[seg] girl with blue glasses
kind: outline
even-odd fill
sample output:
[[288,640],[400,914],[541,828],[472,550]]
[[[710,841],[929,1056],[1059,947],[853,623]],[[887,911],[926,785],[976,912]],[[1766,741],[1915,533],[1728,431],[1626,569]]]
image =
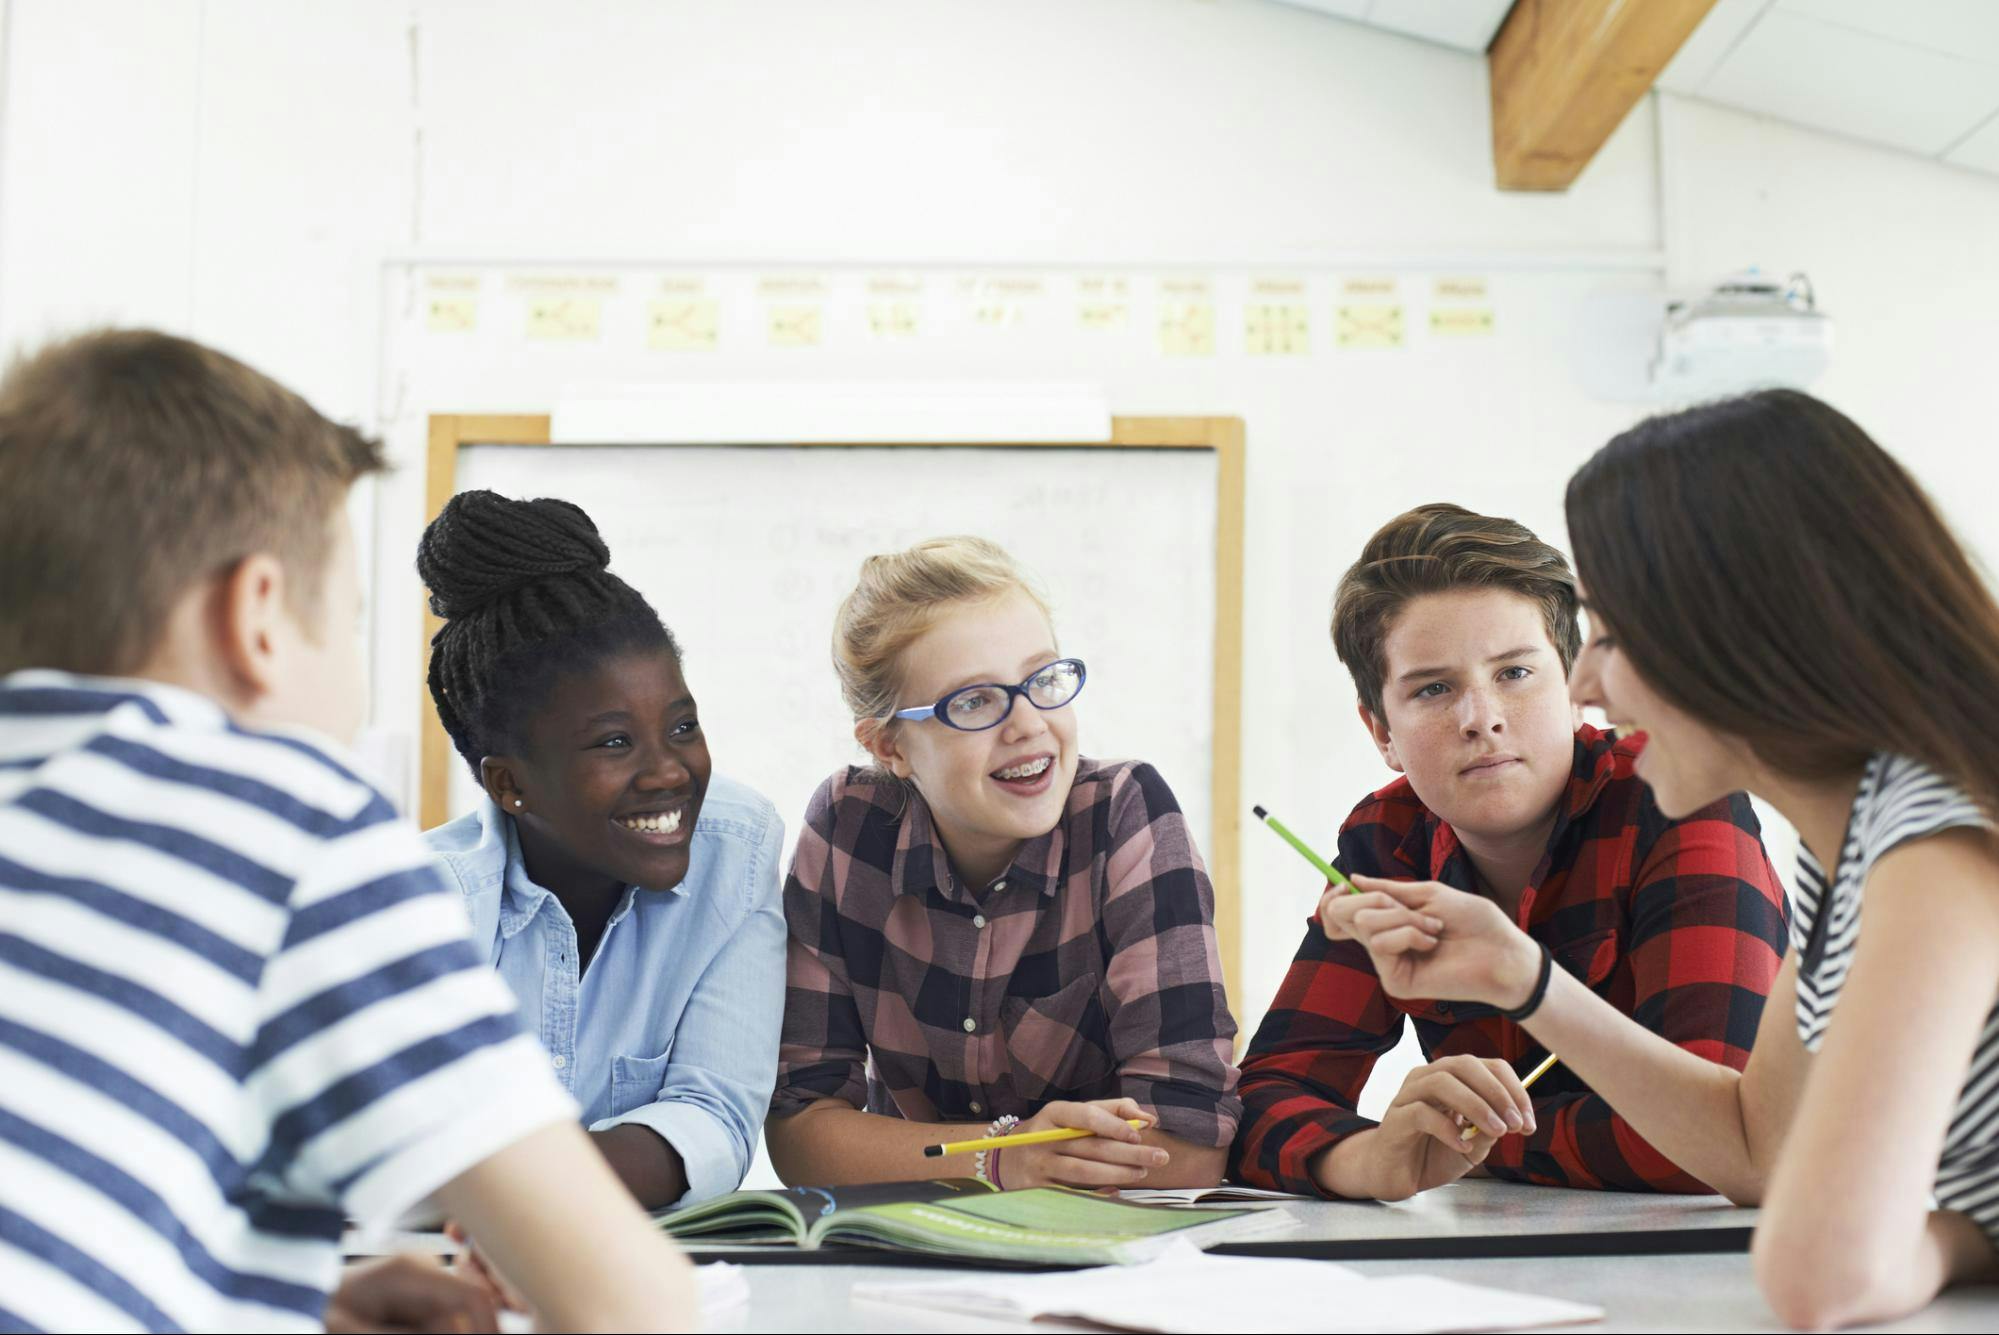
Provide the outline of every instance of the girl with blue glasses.
[[867,561],[835,624],[834,657],[859,740],[874,763],[834,773],[811,801],[784,894],[790,935],[786,1010],[777,1089],[766,1131],[774,1165],[787,1182],[821,1184],[927,1179],[938,1171],[923,1146],[1011,1129],[1085,1128],[1091,1137],[995,1152],[962,1168],[1000,1187],[1210,1186],[1219,1180],[1240,1110],[1208,878],[1166,780],[1141,761],[1098,762],[1080,754],[1077,702],[1087,677],[1083,660],[1061,653],[1046,603],[1003,550],[979,538],[943,538]]

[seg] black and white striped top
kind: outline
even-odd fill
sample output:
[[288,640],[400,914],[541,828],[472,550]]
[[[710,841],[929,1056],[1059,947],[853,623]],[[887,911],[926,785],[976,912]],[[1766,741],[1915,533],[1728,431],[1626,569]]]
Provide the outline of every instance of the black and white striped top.
[[[1807,1050],[1817,1052],[1854,957],[1866,882],[1877,860],[1901,844],[1957,827],[1995,828],[1993,822],[1967,794],[1918,761],[1879,752],[1867,764],[1855,797],[1830,893],[1824,871],[1809,851],[1801,847],[1792,931],[1799,960],[1796,1015],[1799,1035]],[[1967,1214],[1999,1245],[1999,1005],[1987,1019],[1955,1109],[1938,1170],[1935,1192],[1939,1206]]]

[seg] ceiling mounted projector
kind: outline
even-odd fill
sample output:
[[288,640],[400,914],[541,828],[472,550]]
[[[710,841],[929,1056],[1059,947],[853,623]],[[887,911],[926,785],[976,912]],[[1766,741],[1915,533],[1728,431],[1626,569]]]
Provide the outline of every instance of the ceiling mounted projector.
[[1817,308],[1810,280],[1800,272],[1781,282],[1752,269],[1729,277],[1702,298],[1668,304],[1652,368],[1653,389],[1672,397],[1709,397],[1771,386],[1806,387],[1829,365],[1833,333],[1831,320]]

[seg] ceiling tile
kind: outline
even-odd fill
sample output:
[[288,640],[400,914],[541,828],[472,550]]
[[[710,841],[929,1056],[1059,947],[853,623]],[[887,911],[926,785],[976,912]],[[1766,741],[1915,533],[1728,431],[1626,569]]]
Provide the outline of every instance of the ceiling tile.
[[1701,96],[1740,108],[1933,156],[1938,155],[1999,106],[1999,83],[1986,65],[1863,34],[1847,27],[1801,18],[1779,7],[1763,16],[1701,87]]
[[1743,35],[1769,7],[1771,0],[1719,0],[1660,74],[1656,85],[1669,91],[1694,95]]
[[1364,22],[1370,0],[1277,0],[1275,2]]
[[1780,11],[1835,23],[1942,52],[1999,65],[1999,5],[1989,0],[1776,0]]
[[1945,157],[1945,161],[1961,166],[1999,173],[1999,115],[1995,115]]
[[1375,25],[1463,50],[1483,54],[1511,7],[1512,0],[1374,0],[1367,19]]

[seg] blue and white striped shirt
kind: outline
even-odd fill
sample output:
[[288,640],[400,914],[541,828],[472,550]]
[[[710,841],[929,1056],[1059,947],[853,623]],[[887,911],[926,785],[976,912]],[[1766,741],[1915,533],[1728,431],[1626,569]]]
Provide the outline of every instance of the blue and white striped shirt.
[[453,1177],[537,1128],[577,1116],[537,1046],[520,1031],[511,996],[467,941],[465,916],[416,835],[378,794],[308,735],[244,731],[207,697],[154,684],[25,671],[0,679],[0,1329],[316,1329],[337,1274],[342,1216],[382,1225]]

